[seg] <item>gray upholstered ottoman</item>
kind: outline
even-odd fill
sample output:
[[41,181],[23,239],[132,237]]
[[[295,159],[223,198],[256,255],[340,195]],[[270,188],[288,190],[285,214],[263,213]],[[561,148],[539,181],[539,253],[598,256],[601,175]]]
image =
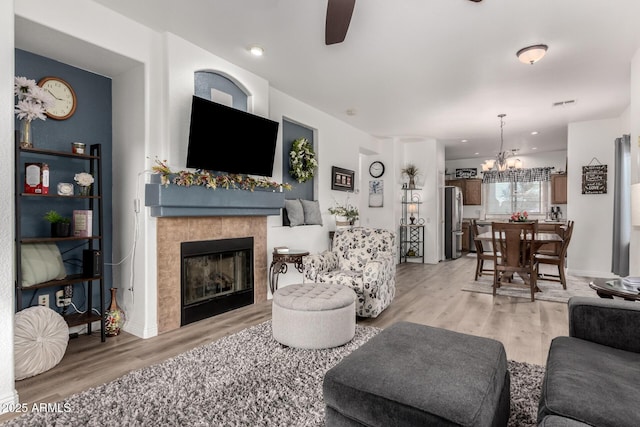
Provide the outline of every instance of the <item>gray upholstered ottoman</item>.
[[328,426],[507,426],[510,408],[510,382],[505,351],[501,343],[494,340],[406,322],[401,322],[393,325],[380,333],[348,356],[326,373],[323,385],[325,405],[325,421]]
[[272,329],[274,339],[282,344],[296,348],[315,349],[335,347],[347,343],[354,337],[356,319],[355,306],[356,296],[353,290],[340,284],[324,283],[308,283],[287,286],[277,290],[273,296],[272,309]]

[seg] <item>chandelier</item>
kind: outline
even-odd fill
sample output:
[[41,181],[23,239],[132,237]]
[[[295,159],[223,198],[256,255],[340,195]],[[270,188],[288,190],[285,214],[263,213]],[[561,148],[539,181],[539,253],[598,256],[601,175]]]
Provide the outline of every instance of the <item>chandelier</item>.
[[485,171],[495,170],[500,171],[504,171],[508,169],[518,169],[522,168],[522,160],[513,157],[517,154],[518,149],[513,149],[510,151],[503,151],[504,141],[503,133],[504,123],[504,117],[507,115],[503,113],[498,115],[500,119],[500,150],[494,159],[485,160],[485,161],[482,165],[482,170]]

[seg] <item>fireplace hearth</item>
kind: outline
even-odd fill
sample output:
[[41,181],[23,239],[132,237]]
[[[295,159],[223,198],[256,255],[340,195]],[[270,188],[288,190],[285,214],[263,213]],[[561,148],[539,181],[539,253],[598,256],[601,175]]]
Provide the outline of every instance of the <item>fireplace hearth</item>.
[[181,247],[181,326],[254,303],[253,241],[252,237],[182,242]]

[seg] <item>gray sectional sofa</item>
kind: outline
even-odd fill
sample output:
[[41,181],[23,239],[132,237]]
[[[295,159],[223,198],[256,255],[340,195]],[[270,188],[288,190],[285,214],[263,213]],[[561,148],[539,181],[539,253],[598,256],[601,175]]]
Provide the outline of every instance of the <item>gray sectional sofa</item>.
[[538,413],[539,426],[552,427],[563,426],[570,427],[587,426],[610,427],[640,426],[640,302],[574,297],[569,300],[569,337],[556,337],[552,342],[548,356]]

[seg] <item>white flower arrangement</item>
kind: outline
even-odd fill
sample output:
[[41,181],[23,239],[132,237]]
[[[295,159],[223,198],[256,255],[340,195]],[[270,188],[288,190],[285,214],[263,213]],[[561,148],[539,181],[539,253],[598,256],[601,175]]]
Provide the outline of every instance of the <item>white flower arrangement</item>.
[[14,95],[19,99],[15,107],[15,113],[19,119],[25,119],[29,122],[36,119],[46,120],[45,111],[49,108],[55,105],[55,98],[49,93],[36,84],[35,80],[16,76],[14,80]]
[[80,186],[85,187],[91,186],[94,182],[94,178],[91,174],[84,172],[80,172],[82,173],[75,174],[74,179],[76,183]]
[[308,181],[314,177],[316,168],[318,167],[318,163],[315,157],[315,153],[309,141],[305,138],[299,138],[294,141],[290,153],[290,175],[301,183]]

